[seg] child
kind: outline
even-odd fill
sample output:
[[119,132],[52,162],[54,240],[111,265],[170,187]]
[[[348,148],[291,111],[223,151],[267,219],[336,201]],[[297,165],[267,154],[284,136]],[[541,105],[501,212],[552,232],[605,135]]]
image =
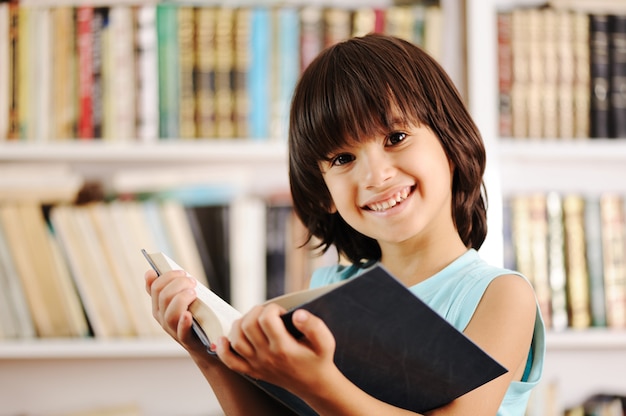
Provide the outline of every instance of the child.
[[[374,34],[342,42],[323,51],[303,74],[294,94],[291,112],[289,142],[290,183],[295,210],[311,235],[320,239],[322,250],[334,245],[350,266],[337,265],[315,271],[310,285],[318,286],[355,276],[378,261],[423,300],[509,370],[506,374],[427,414],[432,415],[523,415],[531,389],[540,379],[544,354],[544,328],[531,285],[517,273],[489,266],[480,259],[477,251],[486,236],[486,208],[482,193],[485,152],[481,137],[448,76],[433,59],[413,44],[391,37]],[[146,286],[153,299],[153,313],[165,330],[186,348],[211,385],[227,415],[291,414],[236,373],[241,373],[282,386],[302,398],[321,415],[375,415],[414,414],[372,398],[345,378],[333,363],[334,337],[322,321],[304,310],[295,313],[292,320],[306,338],[299,341],[290,336],[279,317],[285,311],[273,304],[255,307],[233,326],[230,336],[216,341],[215,349],[220,359],[212,358],[190,333],[191,317],[187,308],[194,299],[194,280],[186,277],[184,272],[170,272],[157,279],[153,271],[146,272]]]

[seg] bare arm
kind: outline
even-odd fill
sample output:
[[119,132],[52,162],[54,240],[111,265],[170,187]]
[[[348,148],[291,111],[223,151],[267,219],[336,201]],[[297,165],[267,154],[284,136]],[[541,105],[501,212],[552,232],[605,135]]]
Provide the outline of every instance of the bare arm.
[[[224,363],[232,369],[284,386],[306,401],[322,415],[402,415],[415,414],[403,409],[395,408],[368,395],[343,376],[333,363],[334,347],[334,338],[322,321],[302,309],[294,315],[294,323],[305,336],[304,341],[297,341],[286,332],[280,319],[281,309],[275,305],[255,308],[234,326],[230,336],[231,343],[224,339],[219,343],[217,351]],[[504,375],[466,394],[446,406],[428,413],[433,416],[478,414],[483,415],[495,415],[511,381],[521,379],[532,337],[536,310],[534,294],[528,283],[517,275],[499,277],[488,288],[465,332],[473,340],[510,371]],[[238,354],[230,352],[231,344]]]
[[218,359],[207,353],[204,347],[191,330],[192,316],[187,309],[195,297],[194,287],[197,282],[192,278],[188,277],[184,271],[171,271],[157,278],[155,271],[150,270],[145,273],[146,289],[151,296],[153,314],[164,330],[186,349],[195,363],[209,383],[226,415],[232,416],[265,415],[279,416],[294,414],[262,391],[239,374],[229,369]]

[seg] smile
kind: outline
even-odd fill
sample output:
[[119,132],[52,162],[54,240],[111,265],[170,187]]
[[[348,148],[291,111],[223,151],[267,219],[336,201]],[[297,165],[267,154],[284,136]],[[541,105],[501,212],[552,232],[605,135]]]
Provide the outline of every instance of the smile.
[[393,196],[385,200],[370,204],[365,207],[369,209],[376,212],[382,212],[394,207],[402,202],[407,198],[410,193],[410,189],[411,188],[407,187],[393,195]]

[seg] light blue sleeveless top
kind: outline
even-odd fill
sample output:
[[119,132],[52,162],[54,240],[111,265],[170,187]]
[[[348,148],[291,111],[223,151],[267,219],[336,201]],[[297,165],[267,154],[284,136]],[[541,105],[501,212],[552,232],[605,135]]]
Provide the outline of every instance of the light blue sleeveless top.
[[[470,321],[487,287],[496,277],[507,274],[522,275],[517,272],[488,265],[479,256],[476,250],[471,249],[435,275],[409,288],[415,294],[459,330],[463,331]],[[540,381],[545,353],[545,328],[538,306],[532,343],[529,353],[525,373],[522,381],[513,381],[509,387],[497,414],[499,416],[524,416],[532,388]],[[310,287],[318,287],[360,275],[366,268],[360,268],[353,265],[349,266],[335,265],[316,270],[313,274]]]

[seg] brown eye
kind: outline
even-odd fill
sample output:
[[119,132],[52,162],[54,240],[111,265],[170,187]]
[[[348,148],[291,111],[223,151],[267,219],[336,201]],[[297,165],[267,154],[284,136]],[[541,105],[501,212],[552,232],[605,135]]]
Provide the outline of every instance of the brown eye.
[[346,164],[354,160],[354,156],[350,154],[344,153],[345,154],[340,154],[335,157],[332,161],[332,165],[335,166],[341,166]]
[[387,143],[389,146],[393,146],[403,141],[406,137],[406,133],[400,132],[395,132],[390,134],[387,138]]

